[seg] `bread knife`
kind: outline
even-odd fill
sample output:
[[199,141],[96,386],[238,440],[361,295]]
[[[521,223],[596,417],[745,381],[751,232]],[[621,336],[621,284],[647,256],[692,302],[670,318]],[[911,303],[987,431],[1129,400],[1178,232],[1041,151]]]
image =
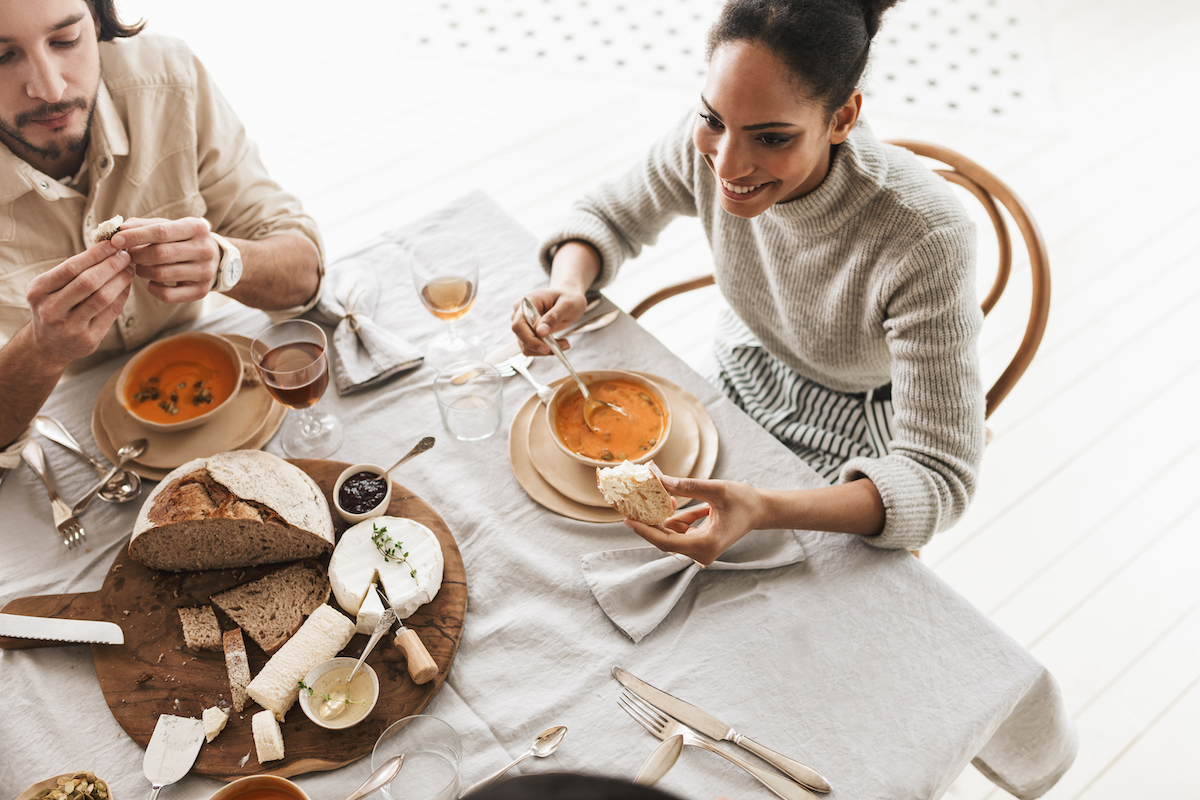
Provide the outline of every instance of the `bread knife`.
[[779,769],[805,787],[818,792],[831,792],[831,787],[827,780],[813,769],[802,763],[774,751],[737,732],[731,727],[710,714],[639,679],[620,667],[613,666],[612,676],[635,694],[686,725],[714,739],[729,741],[753,753]]
[[[123,631],[117,624],[105,621],[77,620],[0,613],[0,637],[14,637],[19,639],[42,640],[48,644],[59,643],[124,644]],[[0,649],[19,649],[23,647],[47,646],[30,643],[0,643]]]
[[[427,683],[437,675],[439,670],[438,666],[415,631],[406,627],[397,611],[396,616],[398,628],[398,632],[395,638],[395,644],[404,654],[406,658],[408,671],[414,682],[419,685]],[[387,597],[382,588],[377,585],[376,588],[385,604],[395,612],[395,607]]]

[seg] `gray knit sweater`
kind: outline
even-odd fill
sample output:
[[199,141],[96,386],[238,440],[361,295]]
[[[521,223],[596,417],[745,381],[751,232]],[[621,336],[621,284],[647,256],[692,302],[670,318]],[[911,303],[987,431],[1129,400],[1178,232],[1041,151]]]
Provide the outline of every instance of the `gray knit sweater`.
[[863,392],[891,382],[894,412],[892,451],[883,458],[853,458],[841,469],[841,482],[867,476],[877,485],[886,509],[885,529],[867,541],[885,548],[916,548],[960,518],[975,490],[984,444],[984,404],[976,345],[982,319],[974,286],[975,227],[943,181],[902,149],[880,143],[861,120],[837,151],[826,179],[812,192],[746,221],[722,210],[714,176],[692,143],[693,113],[655,146],[640,166],[583,197],[566,220],[542,242],[541,257],[547,269],[556,245],[573,238],[593,243],[604,260],[597,288],[611,281],[623,261],[637,255],[677,215],[699,216],[711,244],[717,285],[735,312],[768,352],[804,377],[841,392]]

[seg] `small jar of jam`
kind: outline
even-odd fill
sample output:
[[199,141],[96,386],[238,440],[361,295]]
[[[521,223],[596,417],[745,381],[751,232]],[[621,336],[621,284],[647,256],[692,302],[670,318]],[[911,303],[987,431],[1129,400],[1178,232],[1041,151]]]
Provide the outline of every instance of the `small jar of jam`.
[[336,482],[334,495],[335,505],[340,515],[348,522],[354,524],[363,520],[386,512],[390,497],[390,481],[379,466],[368,464],[359,464],[346,469]]

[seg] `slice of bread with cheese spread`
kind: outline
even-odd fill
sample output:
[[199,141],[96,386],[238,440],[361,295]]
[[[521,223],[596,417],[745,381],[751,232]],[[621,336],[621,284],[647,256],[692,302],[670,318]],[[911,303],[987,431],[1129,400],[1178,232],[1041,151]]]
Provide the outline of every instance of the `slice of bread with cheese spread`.
[[274,455],[256,450],[238,450],[191,461],[170,472],[149,495],[137,517],[129,547],[130,558],[149,568],[174,571],[228,568],[286,562],[327,554],[333,550],[334,528],[325,494],[305,472]]
[[275,653],[247,687],[247,694],[258,704],[274,713],[277,720],[283,721],[287,711],[298,698],[300,682],[314,666],[336,656],[350,641],[355,633],[355,623],[328,605],[320,605],[309,617],[297,632]]
[[387,516],[379,516],[355,525],[343,534],[330,560],[329,575],[333,593],[340,607],[349,614],[358,616],[374,582],[378,581],[399,618],[405,619],[438,594],[443,576],[444,559],[440,543],[432,530],[410,519]]
[[660,479],[661,473],[652,460],[644,465],[631,463],[627,460],[613,467],[596,469],[597,486],[605,501],[620,513],[631,519],[650,525],[659,525],[671,516],[674,510],[670,496]]

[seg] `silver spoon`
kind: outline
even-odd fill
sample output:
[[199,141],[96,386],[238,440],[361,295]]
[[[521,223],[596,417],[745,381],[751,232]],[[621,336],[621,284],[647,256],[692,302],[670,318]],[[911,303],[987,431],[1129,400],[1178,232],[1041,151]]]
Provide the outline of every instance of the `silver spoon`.
[[403,765],[404,755],[402,754],[390,758],[383,762],[361,786],[348,796],[345,800],[360,800],[386,785],[396,778]]
[[148,445],[147,439],[137,439],[120,447],[117,451],[117,461],[107,475],[103,477],[76,502],[72,509],[72,514],[77,515],[85,509],[92,499],[120,471],[124,464],[144,453]]
[[404,456],[385,472],[389,473],[416,456],[432,448],[436,442],[435,437],[429,436],[423,438]]
[[[585,422],[593,432],[599,432],[592,419],[596,410],[602,407],[607,407],[622,415],[626,413],[618,406],[592,397],[585,384],[573,368],[552,335],[547,337],[537,336],[545,343],[568,370],[578,385],[584,398],[584,407],[583,414]],[[522,311],[526,322],[536,335],[537,311],[527,297],[522,299]]]
[[351,681],[368,655],[382,636],[387,633],[391,626],[396,620],[394,608],[388,607],[383,612],[363,652],[346,679],[347,683]]
[[[107,474],[108,468],[84,451],[77,441],[59,421],[45,415],[37,415],[34,420],[35,427],[42,435],[73,452],[91,464],[100,476]],[[98,493],[100,499],[110,503],[124,503],[134,499],[140,495],[141,479],[136,473],[126,470],[121,470],[108,481]]]
[[489,784],[526,759],[532,756],[543,758],[555,752],[565,737],[568,729],[564,726],[555,726],[544,731],[537,737],[530,748],[509,764],[471,786],[464,794],[474,791]]
[[660,780],[675,764],[683,750],[684,743],[682,734],[677,734],[662,741],[651,754],[633,781],[635,785],[652,786]]

